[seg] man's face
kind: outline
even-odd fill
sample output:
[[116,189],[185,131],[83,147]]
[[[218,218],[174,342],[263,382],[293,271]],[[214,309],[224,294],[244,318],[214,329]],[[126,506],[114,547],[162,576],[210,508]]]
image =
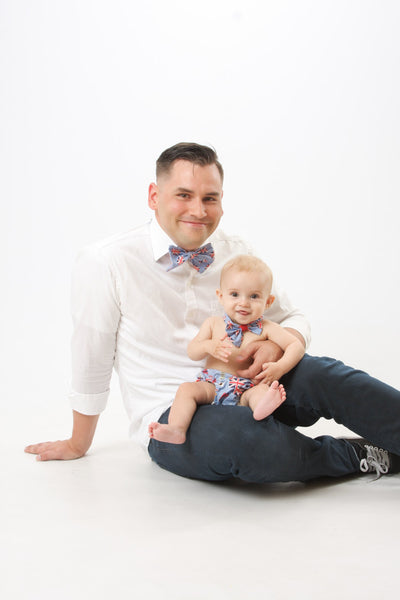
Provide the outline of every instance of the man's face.
[[200,247],[217,227],[222,216],[223,212],[221,203],[223,194],[221,177],[215,164],[203,166],[197,165],[185,160],[178,160],[173,163],[170,173],[159,178],[157,184],[151,183],[149,189],[149,207],[154,210],[159,224],[162,228],[176,244],[186,250],[192,250]]

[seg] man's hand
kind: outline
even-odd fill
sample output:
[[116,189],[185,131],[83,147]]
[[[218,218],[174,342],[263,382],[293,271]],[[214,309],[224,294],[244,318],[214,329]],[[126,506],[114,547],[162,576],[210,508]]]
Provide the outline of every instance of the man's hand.
[[86,452],[81,449],[75,448],[70,439],[66,440],[51,442],[47,442],[30,445],[25,448],[26,453],[36,454],[36,460],[40,461],[59,460],[70,460],[82,457]]
[[[253,357],[253,362],[249,368],[241,370],[238,370],[238,376],[250,379],[255,379],[258,375],[262,373],[264,364],[267,363],[275,362],[281,358],[283,354],[282,350],[278,345],[268,340],[259,342],[257,341],[249,343],[241,353],[237,359],[244,362]],[[257,379],[257,383],[268,383],[268,381],[261,379]]]
[[35,454],[38,461],[61,460],[70,460],[82,457],[90,447],[93,439],[99,417],[99,415],[85,415],[73,410],[73,431],[70,439],[52,442],[47,442],[30,445],[25,448],[25,452]]

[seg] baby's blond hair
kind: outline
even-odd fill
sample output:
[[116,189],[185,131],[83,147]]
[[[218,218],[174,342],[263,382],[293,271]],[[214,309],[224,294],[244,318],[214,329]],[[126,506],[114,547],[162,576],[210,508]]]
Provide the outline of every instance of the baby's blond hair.
[[224,276],[231,270],[251,272],[264,274],[266,285],[268,285],[270,290],[272,286],[273,277],[271,269],[269,268],[267,264],[257,257],[250,255],[239,255],[225,263],[222,269],[220,279],[220,284],[221,286]]

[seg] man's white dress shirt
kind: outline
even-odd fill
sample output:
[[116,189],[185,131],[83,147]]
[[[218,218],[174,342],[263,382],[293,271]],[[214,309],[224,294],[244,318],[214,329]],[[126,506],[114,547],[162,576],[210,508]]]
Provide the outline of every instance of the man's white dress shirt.
[[[235,255],[251,253],[251,248],[241,239],[216,230],[207,241],[212,243],[215,253],[215,261],[202,275],[187,262],[171,271],[166,271],[170,263],[168,248],[173,243],[154,218],[150,223],[84,248],[77,257],[72,279],[72,313],[74,328],[72,343],[72,391],[70,397],[72,409],[87,415],[99,414],[106,406],[113,366],[118,373],[123,400],[131,423],[130,434],[146,448],[149,440],[147,431],[150,421],[157,421],[163,412],[171,405],[178,387],[183,381],[194,381],[204,361],[194,362],[189,359],[186,351],[188,342],[195,336],[201,324],[208,316],[223,313],[214,292],[219,286],[219,277],[223,264]],[[310,335],[308,324],[303,314],[293,307],[285,294],[274,287],[275,302],[264,316],[283,325],[299,330],[308,344]]]

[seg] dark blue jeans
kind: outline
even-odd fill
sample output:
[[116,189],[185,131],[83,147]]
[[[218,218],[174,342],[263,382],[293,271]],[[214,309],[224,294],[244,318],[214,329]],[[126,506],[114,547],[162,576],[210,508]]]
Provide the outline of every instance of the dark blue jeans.
[[[273,415],[261,421],[254,421],[250,408],[238,406],[215,406],[207,405],[199,407],[190,426],[185,444],[176,445],[150,440],[149,455],[161,467],[182,476],[213,481],[224,480],[236,477],[245,481],[262,483],[269,482],[304,481],[324,476],[337,477],[359,472],[359,461],[352,446],[347,441],[327,436],[312,439],[297,432],[294,427],[313,425],[320,417],[331,418],[374,444],[400,455],[400,392],[361,371],[353,369],[331,358],[305,355],[301,362],[281,380],[287,390],[287,399]],[[169,410],[159,420],[163,423],[167,423]]]

